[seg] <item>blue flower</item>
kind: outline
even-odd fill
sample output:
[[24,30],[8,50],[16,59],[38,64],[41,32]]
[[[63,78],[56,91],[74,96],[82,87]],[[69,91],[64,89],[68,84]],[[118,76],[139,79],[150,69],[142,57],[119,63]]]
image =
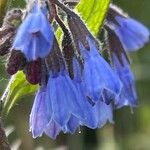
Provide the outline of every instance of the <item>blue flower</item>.
[[84,60],[83,83],[84,81],[85,90],[87,98],[88,97],[96,102],[99,100],[106,101],[104,102],[109,103],[111,97],[111,100],[115,99],[115,98],[119,93],[120,95],[121,87],[121,83],[119,79],[113,71],[107,62],[102,58],[98,52],[98,50],[95,43],[92,39],[88,38],[87,39],[87,40],[89,44],[90,48],[89,52],[80,42],[80,48],[81,54]]
[[74,85],[72,81],[66,73],[62,71],[63,72],[58,73],[58,76],[54,76],[54,77],[50,75],[47,86],[48,91],[47,91],[49,98],[51,101],[53,113],[53,118],[58,124],[62,126],[66,125],[71,115],[72,114],[79,118],[84,118],[83,110],[80,106],[79,104],[79,100],[80,98],[78,96],[77,90]]
[[135,87],[135,83],[134,76],[131,70],[130,65],[125,55],[123,54],[121,54],[122,64],[118,59],[117,57],[113,52],[112,57],[112,61],[114,66],[114,70],[122,82],[123,86],[121,93],[118,98],[116,98],[115,104],[117,108],[120,108],[124,106],[128,106],[133,107],[137,106],[138,102],[137,101],[137,96]]
[[135,51],[143,47],[149,40],[150,33],[148,29],[149,28],[147,28],[142,24],[134,19],[133,19],[129,17],[127,18],[119,16],[116,16],[115,18],[119,25],[115,30],[116,33],[120,39],[125,49],[125,50],[130,51]]
[[81,67],[78,61],[74,58],[73,60],[74,80],[76,86],[78,90],[78,94],[80,95],[80,101],[83,105],[83,107],[86,113],[86,118],[81,120],[80,121],[80,125],[86,126],[93,129],[96,128],[100,128],[104,126],[106,124],[107,120],[111,123],[113,123],[113,113],[111,104],[109,105],[108,105],[103,102],[99,101],[95,104],[93,102],[93,106],[90,102],[92,100],[89,100],[87,96],[85,94],[82,78],[82,73]]
[[41,136],[42,136],[43,133],[45,129],[51,118],[51,110],[52,112],[51,107],[49,101],[46,97],[46,87],[41,87],[43,88],[40,88],[36,95],[32,109],[30,116],[30,131],[32,131],[33,138],[35,138]]
[[130,67],[130,63],[127,55],[125,51],[119,38],[114,31],[110,28],[106,26],[105,27],[108,33],[108,39],[110,54],[112,55],[110,55],[112,63],[112,68],[113,66],[114,71],[117,75],[122,83],[122,89],[119,96],[115,98],[115,106],[118,108],[125,106],[128,106],[133,107],[137,106],[137,96],[135,86],[135,81],[134,76]]
[[[32,132],[33,138],[39,137],[43,135],[43,133],[44,133],[53,139],[55,139],[60,132],[61,131],[63,131],[65,133],[74,133],[79,126],[79,120],[78,118],[74,116],[69,114],[69,117],[65,124],[60,124],[56,121],[54,117],[55,115],[56,109],[53,110],[52,105],[53,104],[51,99],[49,99],[49,94],[47,93],[48,88],[44,87],[41,87],[37,93],[35,98],[34,102],[30,116],[30,131]],[[64,106],[62,104],[61,108],[62,110]],[[56,107],[57,109],[57,104]]]
[[[109,104],[111,100],[115,99],[116,96],[120,93],[121,89],[121,85],[120,81],[113,71],[110,66],[103,58],[98,52],[99,50],[96,43],[95,39],[89,31],[86,26],[80,18],[79,16],[73,13],[70,13],[67,18],[70,31],[73,37],[75,46],[80,56],[83,60],[83,80],[85,95],[90,99],[94,101],[94,103],[100,100],[104,101]],[[78,32],[78,29],[80,29],[80,32]]]
[[53,45],[54,35],[52,28],[48,21],[48,19],[46,13],[47,11],[46,6],[41,6],[37,3],[34,3],[31,12],[28,13],[25,19],[21,25],[20,26],[18,30],[13,44],[12,49],[20,50],[26,57],[28,61],[35,60],[38,58],[43,58],[47,56],[50,52],[52,48]]
[[49,91],[47,92],[49,96],[49,99],[51,99],[53,113],[52,117],[58,124],[62,126],[62,127],[66,125],[72,115],[78,119],[83,125],[88,127],[91,128],[96,128],[97,126],[97,122],[95,114],[92,107],[84,95],[83,92],[82,86],[80,82],[74,81],[71,80],[67,73],[63,72],[62,72],[56,77],[49,77],[48,85],[47,87]]
[[79,98],[78,101],[79,104],[81,109],[84,109],[82,110],[84,113],[84,117],[80,118],[80,121],[81,125],[86,126],[92,129],[93,129],[97,128],[98,120],[97,116],[96,115],[94,107],[90,104],[85,94],[84,95],[84,90],[82,84],[83,83],[75,83],[75,87],[76,86]]

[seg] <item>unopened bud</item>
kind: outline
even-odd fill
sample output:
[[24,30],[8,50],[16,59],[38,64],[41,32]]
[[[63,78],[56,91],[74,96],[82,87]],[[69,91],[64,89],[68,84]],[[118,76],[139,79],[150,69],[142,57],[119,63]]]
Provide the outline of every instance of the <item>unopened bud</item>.
[[41,82],[41,70],[42,72],[41,67],[42,63],[41,65],[41,59],[37,59],[37,60],[30,62],[29,61],[24,69],[24,72],[26,76],[26,80],[27,79],[29,83],[33,84],[37,84]]
[[21,51],[16,50],[12,50],[11,54],[8,60],[8,62],[6,66],[6,70],[8,74],[12,75],[16,73],[17,73],[18,70],[23,70],[23,68],[24,68],[26,64],[26,60],[24,56],[21,52]]

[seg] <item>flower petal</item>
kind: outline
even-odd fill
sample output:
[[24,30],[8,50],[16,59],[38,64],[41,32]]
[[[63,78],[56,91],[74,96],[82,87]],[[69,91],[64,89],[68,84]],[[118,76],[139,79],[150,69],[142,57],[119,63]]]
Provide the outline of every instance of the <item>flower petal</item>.
[[30,116],[30,129],[32,132],[34,138],[39,137],[37,136],[42,136],[43,132],[51,117],[50,113],[49,115],[47,111],[47,107],[46,100],[47,102],[46,95],[46,90],[45,88],[41,88],[37,93],[35,98],[32,110]]

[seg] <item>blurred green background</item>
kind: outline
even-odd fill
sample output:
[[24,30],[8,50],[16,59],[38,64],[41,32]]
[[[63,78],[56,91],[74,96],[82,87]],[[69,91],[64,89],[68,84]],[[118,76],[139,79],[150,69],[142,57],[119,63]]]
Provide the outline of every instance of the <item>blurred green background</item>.
[[[73,135],[64,135],[62,134],[54,141],[49,138],[45,136],[37,139],[33,139],[29,130],[28,124],[29,116],[33,101],[33,97],[24,97],[23,100],[14,107],[6,118],[5,125],[7,127],[11,130],[11,125],[15,130],[9,136],[9,141],[12,145],[12,150],[18,150],[16,145],[21,143],[19,150],[150,150],[150,44],[147,44],[144,48],[140,50],[136,53],[131,54],[132,62],[132,67],[136,77],[137,83],[137,89],[139,97],[139,107],[135,109],[132,115],[130,108],[125,108],[118,110],[114,111],[114,115],[115,125],[106,125],[104,128],[96,130],[90,130],[86,128],[81,128],[81,133],[79,132]],[[133,17],[141,21],[150,28],[150,18],[149,14],[150,6],[150,0],[114,0],[113,2],[121,7],[126,11]],[[0,95],[3,91],[9,78],[5,73],[4,70],[5,59],[1,59],[0,68],[0,85]],[[22,0],[13,0],[13,7],[20,1],[19,6],[22,8],[23,4]]]

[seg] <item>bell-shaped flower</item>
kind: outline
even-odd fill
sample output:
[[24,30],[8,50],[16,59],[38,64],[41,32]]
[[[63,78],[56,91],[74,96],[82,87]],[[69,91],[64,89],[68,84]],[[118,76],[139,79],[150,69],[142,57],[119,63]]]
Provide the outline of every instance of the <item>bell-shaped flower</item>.
[[[79,126],[79,119],[76,117],[72,115],[71,114],[69,118],[66,122],[66,124],[60,125],[56,120],[55,122],[55,118],[53,118],[55,115],[56,109],[54,108],[53,110],[52,105],[53,104],[50,98],[48,93],[49,91],[49,89],[45,87],[41,87],[39,91],[37,92],[32,109],[30,116],[30,130],[32,133],[33,138],[36,138],[42,136],[44,132],[45,134],[53,139],[57,139],[56,138],[62,130],[65,133],[72,133],[72,134],[76,131]],[[56,107],[57,109],[57,104]],[[62,108],[63,110],[63,105]]]
[[51,107],[51,103],[48,102],[51,102],[47,99],[46,92],[46,87],[41,87],[37,93],[35,98],[34,102],[30,116],[30,131],[32,131],[33,138],[35,138],[41,136],[42,136],[43,133],[47,126],[47,125],[49,122],[51,118],[52,109]]
[[130,63],[127,55],[125,51],[119,38],[116,34],[115,31],[111,30],[110,28],[106,28],[108,32],[108,40],[110,48],[110,54],[114,71],[117,74],[121,81],[123,86],[120,94],[117,98],[116,96],[115,104],[117,108],[123,107],[124,106],[128,106],[133,107],[137,106],[137,96],[135,86],[135,81],[134,76],[130,67]]
[[87,114],[85,112],[85,108],[83,103],[82,105],[82,101],[80,101],[81,98],[79,94],[78,95],[78,91],[73,82],[65,71],[63,71],[59,73],[58,76],[53,76],[55,77],[50,76],[48,82],[47,88],[48,88],[49,99],[51,99],[53,114],[53,118],[59,125],[64,126],[68,121],[71,115],[71,114],[75,116],[80,119],[86,118]]
[[85,106],[83,106],[85,113],[86,111],[86,118],[82,120],[80,120],[80,124],[84,126],[86,126],[93,129],[96,128],[100,128],[104,126],[107,122],[108,120],[111,123],[113,123],[113,110],[111,105],[112,104],[108,105],[101,101],[98,101],[98,102],[94,104],[85,94],[82,78],[82,72],[81,67],[78,61],[74,57],[73,61],[73,65],[74,71],[73,70],[74,77],[74,81],[79,93],[81,98],[80,97],[80,102]]
[[34,3],[31,10],[27,15],[20,26],[15,37],[13,44],[12,49],[19,50],[25,55],[28,61],[36,60],[38,58],[43,58],[47,56],[50,52],[52,48],[53,44],[54,36],[53,30],[49,22],[46,14],[47,10],[46,6],[40,5],[39,5],[38,2]]
[[107,102],[105,103],[109,103],[111,98],[112,100],[119,95],[122,87],[119,79],[115,73],[113,71],[110,66],[103,58],[99,53],[97,48],[96,45],[95,41],[94,41],[88,37],[87,36],[87,40],[89,44],[90,48],[90,50],[85,49],[85,48],[80,42],[80,48],[81,54],[84,60],[83,83],[84,82],[85,89],[86,95],[87,96],[93,100],[96,101],[100,100]]
[[70,13],[67,19],[71,34],[72,34],[74,44],[79,54],[82,58],[84,62],[83,65],[83,82],[84,86],[85,94],[88,98],[96,102],[99,100],[105,101],[107,103],[111,102],[110,101],[110,97],[112,101],[120,92],[121,88],[121,86],[120,81],[113,71],[110,66],[103,58],[99,53],[99,50],[95,39],[89,31],[86,26],[78,15],[74,13]]
[[145,43],[147,43],[149,40],[150,33],[148,28],[147,28],[141,23],[137,21],[136,20],[129,17],[130,18],[125,18],[120,16],[116,16],[115,18],[119,25],[120,26],[116,28],[115,31],[123,45],[125,49],[126,50],[130,51],[134,51],[139,49],[143,47],[144,47]]
[[114,67],[114,69],[117,74],[122,82],[123,86],[120,96],[117,98],[116,99],[115,104],[117,108],[124,107],[122,106],[127,106],[134,107],[138,105],[137,98],[136,90],[135,85],[135,81],[134,76],[131,70],[130,65],[128,61],[124,55],[121,56],[122,58],[121,57],[123,64],[121,64],[115,54],[113,54],[112,59]]
[[135,51],[141,48],[149,41],[150,33],[149,29],[141,23],[138,21],[130,17],[124,13],[123,12],[123,11],[114,5],[110,5],[110,6],[106,20],[108,25],[113,29],[119,38],[125,50],[130,52]]

